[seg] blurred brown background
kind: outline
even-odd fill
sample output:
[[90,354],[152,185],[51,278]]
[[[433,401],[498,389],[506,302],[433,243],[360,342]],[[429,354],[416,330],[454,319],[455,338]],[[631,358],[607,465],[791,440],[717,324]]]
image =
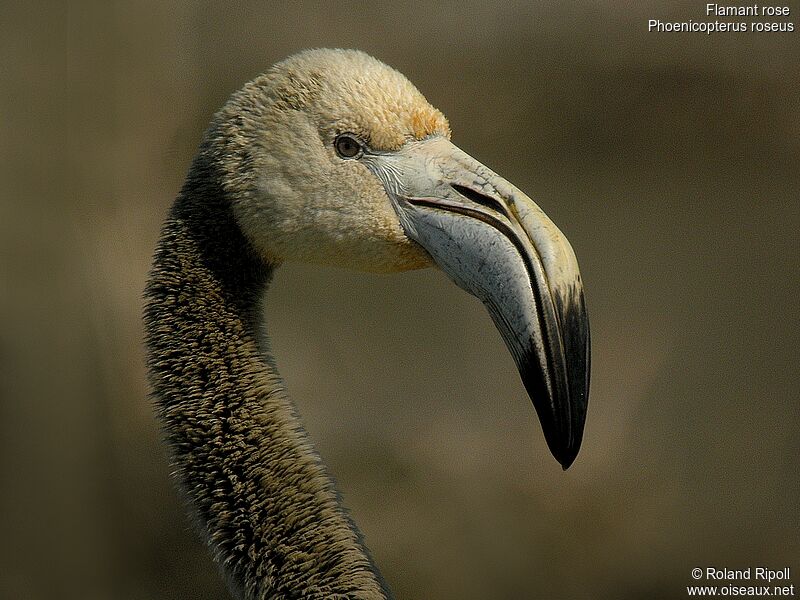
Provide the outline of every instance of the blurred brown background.
[[594,341],[592,395],[583,450],[574,467],[564,474],[544,446],[538,423],[509,356],[481,305],[434,271],[382,277],[287,264],[270,292],[268,317],[281,372],[396,598],[683,599],[693,566],[794,568],[793,583],[800,586],[798,352],[800,93],[800,4],[791,1],[794,34],[647,34],[647,19],[706,20],[703,2],[581,3],[317,3],[99,2],[0,4],[0,486],[0,597],[110,599],[225,598],[224,586],[182,511],[148,400],[141,345],[141,293],[158,231],[210,116],[237,87],[288,54],[312,46],[359,47],[404,72],[451,121],[455,142],[534,197],[566,233],[580,256]]

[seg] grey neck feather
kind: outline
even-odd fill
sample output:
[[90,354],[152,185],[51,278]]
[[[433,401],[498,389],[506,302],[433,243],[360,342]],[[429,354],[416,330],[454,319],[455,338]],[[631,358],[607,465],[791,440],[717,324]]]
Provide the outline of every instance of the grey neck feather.
[[390,597],[363,545],[360,535],[341,507],[331,481],[305,433],[274,366],[261,327],[261,302],[274,268],[255,255],[236,223],[213,163],[201,151],[163,229],[146,292],[145,321],[149,371],[157,408],[179,477],[216,561],[222,566],[235,596],[245,599],[385,599]]

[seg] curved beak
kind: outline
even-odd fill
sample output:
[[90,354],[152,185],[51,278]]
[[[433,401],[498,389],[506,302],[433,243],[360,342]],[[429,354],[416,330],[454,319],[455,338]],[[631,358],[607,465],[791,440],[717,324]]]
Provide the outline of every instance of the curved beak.
[[381,179],[407,235],[422,246],[454,283],[483,301],[515,361],[524,384],[538,414],[549,449],[565,470],[572,464],[580,448],[587,409],[590,365],[590,335],[580,275],[574,252],[564,235],[529,197],[442,137],[410,142],[397,152],[368,154],[362,160]]

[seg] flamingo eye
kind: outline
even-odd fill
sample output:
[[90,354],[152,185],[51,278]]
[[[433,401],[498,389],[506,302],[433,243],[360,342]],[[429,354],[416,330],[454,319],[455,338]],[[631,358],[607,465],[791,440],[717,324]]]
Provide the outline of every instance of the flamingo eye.
[[340,157],[346,159],[359,159],[363,154],[363,148],[360,142],[351,134],[340,134],[334,141],[335,150]]

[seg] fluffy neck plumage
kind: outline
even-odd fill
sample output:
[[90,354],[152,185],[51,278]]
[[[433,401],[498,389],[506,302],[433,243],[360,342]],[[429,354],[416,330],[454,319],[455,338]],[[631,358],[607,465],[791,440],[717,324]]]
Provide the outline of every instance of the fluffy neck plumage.
[[335,598],[384,599],[389,596],[368,556],[357,531],[340,506],[331,481],[306,436],[274,366],[261,327],[261,301],[273,270],[255,255],[236,223],[212,160],[201,151],[163,229],[146,292],[145,322],[149,372],[157,406],[180,480],[217,562],[223,567],[234,593],[242,599]]

